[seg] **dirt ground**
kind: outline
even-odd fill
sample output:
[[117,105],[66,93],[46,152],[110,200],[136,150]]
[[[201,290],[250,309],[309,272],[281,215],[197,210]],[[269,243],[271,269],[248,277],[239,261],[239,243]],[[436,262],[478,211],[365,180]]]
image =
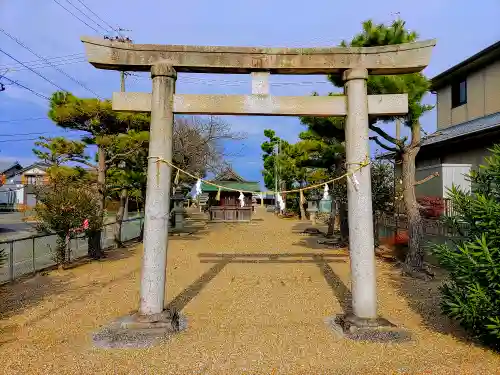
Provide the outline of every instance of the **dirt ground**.
[[[180,309],[188,320],[188,329],[155,347],[144,349],[97,349],[92,346],[91,334],[110,321],[137,309],[142,248],[138,247],[111,252],[107,261],[87,264],[65,271],[56,271],[1,288],[0,325],[0,356],[2,360],[1,374],[215,374],[219,375],[282,374],[500,374],[500,356],[471,343],[458,328],[439,314],[438,280],[428,283],[401,277],[392,264],[378,260],[379,313],[386,319],[411,331],[414,340],[404,343],[369,343],[337,338],[325,323],[324,319],[349,310],[349,261],[347,252],[318,245],[316,238],[297,234],[305,226],[296,221],[278,219],[269,213],[260,212],[252,224],[210,224],[190,235],[171,237],[168,253],[167,286],[167,303]],[[233,254],[232,259],[222,258],[222,254]]]

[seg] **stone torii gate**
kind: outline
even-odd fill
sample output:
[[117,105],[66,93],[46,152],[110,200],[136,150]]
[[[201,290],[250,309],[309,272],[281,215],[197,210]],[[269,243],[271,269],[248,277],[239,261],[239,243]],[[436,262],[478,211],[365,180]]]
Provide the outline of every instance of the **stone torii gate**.
[[[301,116],[346,116],[346,156],[348,168],[353,170],[369,156],[368,115],[405,115],[408,111],[407,95],[367,95],[367,74],[386,75],[420,72],[428,65],[435,40],[405,44],[363,48],[268,48],[167,45],[143,45],[83,37],[89,62],[97,68],[122,71],[150,71],[153,83],[152,93],[117,92],[113,94],[113,109],[119,111],[132,111],[151,112],[150,140],[144,234],[144,248],[139,311],[130,327],[143,327],[141,323],[161,322],[167,319],[164,310],[169,203],[170,195],[171,167],[165,163],[157,164],[158,160],[172,161],[172,131],[174,114],[260,115]],[[376,272],[375,267],[370,171],[369,165],[356,171],[353,178],[347,181],[348,193],[349,244],[351,263],[353,317],[349,319],[354,325],[368,326],[377,320]],[[252,95],[175,95],[175,83],[178,72],[203,73],[252,74]],[[344,96],[270,96],[268,79],[270,74],[340,74],[345,82]]]

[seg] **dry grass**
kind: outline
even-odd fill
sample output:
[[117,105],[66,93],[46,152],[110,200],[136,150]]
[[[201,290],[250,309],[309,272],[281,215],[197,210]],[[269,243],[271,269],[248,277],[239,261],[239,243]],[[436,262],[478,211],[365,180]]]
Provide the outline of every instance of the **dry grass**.
[[[3,288],[0,327],[0,352],[4,374],[222,374],[494,374],[500,367],[500,356],[468,342],[460,331],[439,314],[436,289],[440,281],[429,283],[402,278],[392,265],[382,261],[378,263],[380,313],[393,322],[410,329],[414,336],[413,342],[401,344],[365,343],[336,339],[323,320],[349,308],[349,265],[346,251],[321,247],[312,239],[293,232],[297,222],[276,219],[272,214],[261,213],[266,219],[249,225],[209,225],[207,231],[171,238],[168,256],[167,301],[181,309],[188,319],[188,329],[163,344],[149,349],[105,350],[92,348],[91,333],[110,321],[137,308],[141,258],[141,249],[117,251],[107,260],[60,272],[56,271]],[[216,255],[238,254],[232,261]],[[323,259],[310,254],[324,254]]]

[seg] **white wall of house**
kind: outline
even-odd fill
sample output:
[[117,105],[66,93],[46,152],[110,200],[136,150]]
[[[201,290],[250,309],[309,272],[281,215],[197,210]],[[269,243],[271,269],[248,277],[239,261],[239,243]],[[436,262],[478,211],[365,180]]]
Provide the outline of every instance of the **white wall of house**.
[[12,184],[8,183],[0,187],[0,204],[24,204],[24,186],[19,184]]
[[447,191],[454,185],[466,191],[471,192],[471,183],[467,180],[467,176],[472,168],[472,164],[436,164],[422,167],[416,169],[416,181],[421,180],[430,175],[437,172],[439,175],[426,182],[416,186],[415,189],[417,198],[426,196],[433,197],[440,197],[447,198],[448,196]]
[[454,185],[464,191],[469,192],[471,191],[471,183],[466,176],[470,173],[472,166],[471,164],[442,164],[443,197],[448,198],[448,190]]

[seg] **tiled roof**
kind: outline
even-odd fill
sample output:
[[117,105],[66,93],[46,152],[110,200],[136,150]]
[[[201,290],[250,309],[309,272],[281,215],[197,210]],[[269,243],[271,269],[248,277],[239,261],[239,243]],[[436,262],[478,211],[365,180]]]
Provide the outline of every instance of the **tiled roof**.
[[38,168],[44,170],[51,166],[50,165],[43,162],[37,162],[25,167],[21,170],[20,169],[19,173],[22,173],[34,168]]
[[8,161],[4,161],[0,160],[0,173],[2,173],[15,166],[20,164],[18,162]]
[[231,167],[228,167],[214,178],[214,180],[222,181],[226,180],[228,181],[233,180],[242,182],[244,181],[242,177],[237,174]]
[[[439,130],[423,138],[421,146],[424,147],[470,135],[476,134],[486,130],[491,130],[496,128],[500,128],[500,112],[499,112],[469,121],[441,130]],[[394,156],[394,152],[388,152],[375,157],[378,159],[389,159]]]
[[498,112],[493,114],[466,122],[441,130],[439,130],[423,138],[422,146],[426,146],[464,136],[469,135],[483,131],[493,129],[500,126],[500,112]]
[[[240,190],[256,192],[260,192],[261,190],[259,182],[248,182],[226,181],[213,181],[215,184],[233,189]],[[203,192],[211,192],[218,191],[218,187],[214,186],[204,183],[203,182],[201,188]],[[225,189],[220,189],[223,191],[232,191]]]

